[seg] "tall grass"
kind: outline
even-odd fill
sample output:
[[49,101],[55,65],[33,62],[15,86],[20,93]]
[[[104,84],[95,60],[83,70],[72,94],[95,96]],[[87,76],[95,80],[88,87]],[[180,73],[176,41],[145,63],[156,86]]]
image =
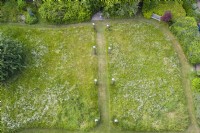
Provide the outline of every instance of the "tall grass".
[[133,21],[128,21],[117,23],[115,22],[111,23],[112,27],[112,30],[106,32],[107,45],[114,47],[109,57],[109,70],[110,72],[109,79],[114,78],[116,79],[116,83],[110,87],[110,93],[111,115],[112,121],[117,118],[119,122],[111,124],[116,128],[119,128],[124,130],[147,131],[183,131],[189,126],[189,122],[184,92],[182,85],[180,65],[177,55],[168,39],[164,37],[162,32],[158,28],[146,23]]
[[1,117],[3,132],[10,132],[24,128],[59,128],[71,130],[88,130],[96,126],[94,119],[99,117],[98,106],[98,98],[97,89],[92,80],[97,77],[97,59],[92,54],[91,49],[95,42],[94,33],[89,25],[81,26],[70,26],[66,28],[34,28],[26,26],[4,26],[0,26],[0,31],[4,34],[6,34],[22,42],[26,48],[26,67],[23,72],[16,76],[5,84],[1,84],[0,88],[2,92],[1,98],[2,102],[1,113]]

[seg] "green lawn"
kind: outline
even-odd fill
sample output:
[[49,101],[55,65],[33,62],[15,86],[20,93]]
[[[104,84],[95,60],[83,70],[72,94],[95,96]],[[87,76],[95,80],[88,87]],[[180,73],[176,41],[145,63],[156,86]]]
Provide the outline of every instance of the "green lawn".
[[128,130],[143,131],[184,131],[189,125],[189,121],[184,92],[181,75],[180,65],[178,57],[173,48],[168,38],[164,38],[163,34],[159,29],[159,28],[147,23],[134,21],[124,21],[120,22],[111,22],[111,31],[107,31],[106,34],[107,46],[114,47],[109,57],[109,79],[114,78],[116,79],[115,84],[110,86],[110,112],[112,120],[117,119],[119,123],[113,123],[113,127],[116,128]]
[[26,51],[26,67],[23,72],[12,78],[8,83],[0,85],[2,106],[1,110],[2,132],[10,132],[18,129],[35,127],[40,128],[59,128],[71,130],[88,130],[96,126],[94,119],[100,117],[98,109],[98,93],[97,88],[92,81],[97,77],[97,61],[96,57],[92,55],[92,47],[95,43],[95,35],[91,25],[87,24],[81,26],[72,26],[57,28],[37,28],[29,26],[16,26],[0,25],[0,31],[14,38],[16,38],[24,44]]
[[194,90],[193,95],[195,106],[195,112],[196,114],[195,113],[197,121],[199,126],[200,126],[200,92],[195,92]]
[[[200,82],[200,77],[196,76],[196,72],[194,73],[192,73],[191,76],[193,88],[192,87],[193,91],[193,97],[195,108],[195,113],[198,125],[200,126],[200,84],[199,80]],[[198,82],[196,83],[193,81],[197,81],[198,79]]]

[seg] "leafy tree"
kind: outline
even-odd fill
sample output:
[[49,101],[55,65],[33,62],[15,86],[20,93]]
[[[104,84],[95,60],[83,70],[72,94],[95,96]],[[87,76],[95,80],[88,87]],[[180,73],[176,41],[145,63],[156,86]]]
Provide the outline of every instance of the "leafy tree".
[[23,52],[23,48],[21,43],[16,41],[9,38],[7,38],[2,35],[0,35],[0,81],[4,81],[6,80],[17,72],[23,68],[24,60]]
[[0,21],[3,22],[9,22],[7,21],[12,22],[17,22],[18,18],[18,14],[19,12],[17,2],[14,0],[8,0],[10,1],[6,1],[0,8]]
[[39,10],[40,15],[49,22],[59,24],[64,23],[68,23],[81,22],[89,20],[91,16],[91,11],[87,8],[89,8],[86,4],[86,3],[78,1],[66,1],[68,2],[60,1],[53,2],[51,1],[45,1],[41,6]]
[[196,77],[198,78],[194,78],[192,81],[193,88],[197,91],[200,92],[200,78]]
[[39,12],[42,18],[46,19],[48,22],[57,23],[57,24],[65,22],[64,21],[64,19],[65,13],[67,9],[65,5],[61,3],[55,2],[44,2],[41,6],[39,10]]
[[196,0],[183,0],[183,6],[187,14],[187,16],[194,17],[198,22],[200,19],[200,13],[198,12],[195,12],[198,11],[198,8],[196,11],[192,8],[192,6],[195,2],[196,4]]
[[20,9],[22,9],[26,6],[26,2],[23,0],[17,0],[18,8]]
[[118,1],[114,0],[106,0],[108,1],[104,1],[104,14],[108,17],[125,17],[123,16],[127,17],[131,17],[135,15],[137,13],[138,9],[138,5],[140,1],[141,0],[116,0]]
[[186,55],[188,59],[191,64],[196,64],[200,63],[200,40],[198,30],[197,24],[195,18],[191,17],[185,17],[177,20],[170,28],[173,33],[177,36],[181,44]]
[[36,7],[36,8],[40,7],[41,3],[42,5],[42,0],[34,0],[33,3]]
[[88,8],[92,13],[93,14],[101,10],[102,11],[104,6],[104,2],[101,0],[81,0],[81,3],[86,6],[87,10]]
[[26,16],[25,23],[30,24],[34,24],[38,22],[38,20],[36,16],[34,14],[33,16],[28,13],[26,13]]
[[28,24],[34,24],[38,22],[37,16],[33,13],[31,8],[28,8],[27,10],[25,22]]

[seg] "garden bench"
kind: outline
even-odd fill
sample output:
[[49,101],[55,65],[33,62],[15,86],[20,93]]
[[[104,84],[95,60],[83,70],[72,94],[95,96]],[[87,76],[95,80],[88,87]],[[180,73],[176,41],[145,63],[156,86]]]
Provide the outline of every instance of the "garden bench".
[[151,17],[152,18],[159,21],[161,20],[161,16],[158,15],[153,13]]
[[200,76],[200,64],[196,64],[195,66],[195,70],[196,70],[198,76]]

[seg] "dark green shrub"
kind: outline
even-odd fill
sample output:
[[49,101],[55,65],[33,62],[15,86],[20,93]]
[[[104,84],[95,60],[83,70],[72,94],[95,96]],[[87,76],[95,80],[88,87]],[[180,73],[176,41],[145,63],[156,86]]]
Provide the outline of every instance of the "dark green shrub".
[[193,3],[192,6],[193,10],[197,9],[198,7],[196,3]]
[[196,64],[200,63],[200,39],[198,38],[196,39],[190,41],[192,42],[190,42],[188,47],[187,54],[189,60],[192,64]]
[[66,23],[70,23],[81,22],[89,20],[91,16],[91,12],[84,3],[82,3],[78,1],[69,1],[65,2],[44,2],[41,6],[39,10],[40,15],[49,22],[59,24]]
[[25,23],[30,24],[36,24],[38,21],[37,17],[35,15],[31,16],[28,12],[26,15]]
[[66,6],[64,4],[60,4],[55,2],[46,2],[42,4],[39,10],[39,12],[42,18],[46,19],[48,22],[55,23],[63,23],[64,21],[64,17],[66,10]]
[[26,2],[23,0],[17,0],[18,8],[21,9],[25,8],[26,6]]
[[197,21],[200,20],[200,13],[198,13],[198,8],[197,10],[195,3],[196,5],[196,0],[184,0],[183,3],[183,7],[185,10],[187,14],[187,16],[189,16],[194,17]]
[[6,18],[5,13],[6,15],[4,8],[3,9],[3,4],[4,3],[0,2],[0,22],[6,22]]
[[9,1],[7,1],[3,4],[2,5],[0,8],[0,21],[3,22],[17,22],[18,20],[18,15],[19,11],[17,6],[17,2],[13,0]]
[[104,5],[103,1],[99,0],[82,0],[81,3],[88,9],[93,13],[91,14],[93,14],[101,10],[102,12]]
[[200,92],[200,78],[197,77],[192,80],[192,85],[194,90]]
[[125,1],[120,0],[119,1],[115,2],[117,1],[105,1],[104,6],[105,4],[104,11],[104,15],[107,17],[131,17],[135,15],[137,13],[138,9],[138,5],[140,1],[141,0],[134,0],[136,1],[130,0],[132,1],[128,0],[123,0]]
[[200,40],[199,36],[198,29],[196,21],[193,17],[185,17],[177,20],[170,28],[171,30],[178,38],[187,57],[190,63],[192,64],[196,64],[200,63]]
[[154,0],[149,1],[151,0],[143,0],[143,4],[142,11],[144,17],[149,19],[149,17],[150,19],[153,12],[154,8],[158,6],[158,1]]
[[0,81],[4,81],[15,74],[17,72],[22,69],[24,62],[23,48],[21,43],[13,40],[9,38],[3,37],[5,36],[0,35]]
[[30,8],[28,8],[27,11],[26,16],[25,23],[30,24],[34,24],[38,22],[37,15],[36,17],[35,12],[34,14]]
[[66,23],[70,23],[81,22],[90,20],[91,16],[91,12],[84,3],[78,2],[79,1],[76,1],[72,2],[66,2],[68,3],[66,9],[67,9],[65,13],[64,20]]

